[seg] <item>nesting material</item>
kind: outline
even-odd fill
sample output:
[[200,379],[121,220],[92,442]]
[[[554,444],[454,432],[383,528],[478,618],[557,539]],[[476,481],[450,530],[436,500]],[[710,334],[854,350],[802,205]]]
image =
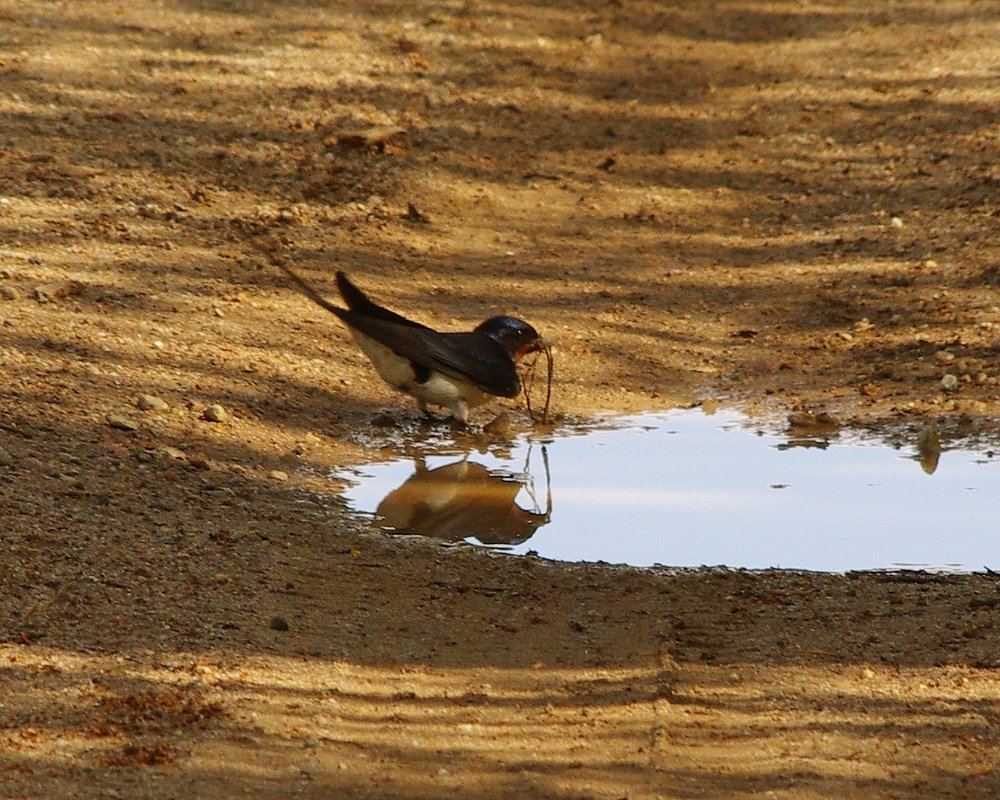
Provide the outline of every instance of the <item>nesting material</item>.
[[540,417],[536,417],[532,409],[531,394],[535,380],[535,373],[538,360],[537,356],[529,363],[527,363],[522,382],[526,405],[529,416],[542,424],[547,424],[551,398],[551,394],[554,365],[551,345],[547,345],[540,351],[545,354],[547,363],[546,374],[546,387],[544,403]]

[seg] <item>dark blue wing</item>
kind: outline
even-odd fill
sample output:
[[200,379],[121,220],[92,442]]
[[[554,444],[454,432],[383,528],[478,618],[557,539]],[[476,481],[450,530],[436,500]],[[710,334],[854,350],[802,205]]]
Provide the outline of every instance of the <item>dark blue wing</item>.
[[498,343],[486,336],[476,333],[438,333],[426,327],[399,323],[357,312],[340,310],[338,314],[346,324],[389,348],[394,352],[416,364],[442,373],[456,380],[471,384],[491,395],[514,397],[520,390],[520,383],[513,360]]

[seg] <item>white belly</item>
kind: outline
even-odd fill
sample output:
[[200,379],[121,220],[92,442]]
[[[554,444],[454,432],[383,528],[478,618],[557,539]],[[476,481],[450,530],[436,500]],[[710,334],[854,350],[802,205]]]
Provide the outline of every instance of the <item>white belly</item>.
[[467,407],[475,407],[485,402],[488,396],[473,385],[456,381],[440,373],[432,371],[430,379],[422,384],[414,382],[406,386],[397,387],[424,403],[454,409],[459,402],[464,402]]
[[488,399],[488,395],[473,385],[458,381],[432,370],[429,379],[422,383],[416,382],[417,375],[409,360],[398,355],[389,348],[364,334],[351,329],[352,336],[362,350],[366,354],[381,377],[393,387],[414,397],[423,409],[426,404],[449,408],[456,417],[464,422],[467,408],[478,406]]

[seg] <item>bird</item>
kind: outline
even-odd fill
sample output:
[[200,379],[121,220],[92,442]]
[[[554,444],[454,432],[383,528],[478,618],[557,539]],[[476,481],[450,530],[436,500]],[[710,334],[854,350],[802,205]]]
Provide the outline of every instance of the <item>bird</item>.
[[347,308],[342,308],[329,301],[286,265],[280,266],[311,300],[340,319],[383,380],[395,389],[413,397],[424,415],[432,416],[427,406],[446,407],[458,423],[468,424],[469,410],[494,397],[516,397],[522,388],[516,367],[519,360],[529,353],[546,350],[547,344],[532,325],[522,320],[508,315],[491,316],[469,332],[440,332],[372,302],[341,270],[336,273],[337,288]]

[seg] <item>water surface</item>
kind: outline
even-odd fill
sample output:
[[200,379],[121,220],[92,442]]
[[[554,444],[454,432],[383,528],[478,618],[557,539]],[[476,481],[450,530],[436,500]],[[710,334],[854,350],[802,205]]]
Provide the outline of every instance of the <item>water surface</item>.
[[451,442],[409,441],[410,458],[367,464],[337,474],[352,481],[345,495],[351,508],[372,517],[386,532],[415,534],[500,548],[515,554],[533,552],[548,559],[689,567],[714,564],[755,569],[773,567],[826,571],[907,568],[971,571],[1000,567],[1000,460],[986,444],[947,443],[939,456],[919,458],[915,430],[873,440],[852,433],[792,437],[762,429],[734,412],[704,413],[694,410],[626,417],[539,437],[522,436],[507,444],[467,453]]

